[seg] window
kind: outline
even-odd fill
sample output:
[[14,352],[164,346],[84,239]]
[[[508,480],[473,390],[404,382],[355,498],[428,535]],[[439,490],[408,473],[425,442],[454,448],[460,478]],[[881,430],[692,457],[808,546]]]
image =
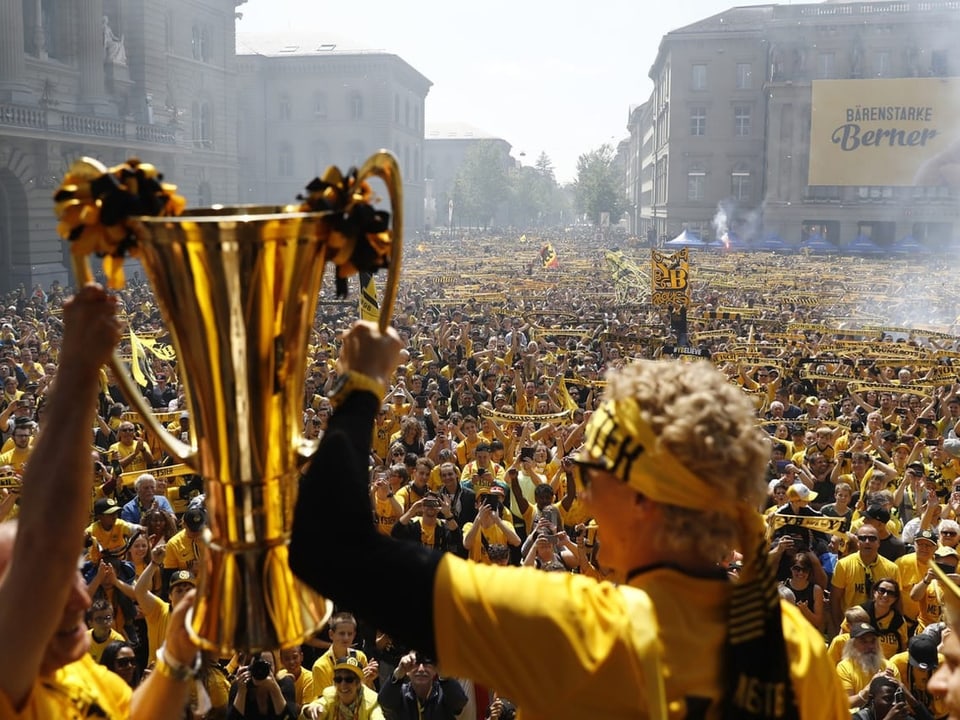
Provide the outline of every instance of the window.
[[314,114],[316,119],[327,119],[327,99],[325,94],[321,92],[317,92],[314,96]]
[[818,55],[818,77],[821,79],[829,79],[834,77],[835,55],[831,52],[825,52]]
[[194,146],[210,149],[214,146],[212,133],[213,127],[212,108],[209,102],[193,102],[192,108]]
[[750,173],[745,171],[738,170],[731,173],[731,193],[732,197],[738,200],[745,201],[750,200],[752,195],[752,179]]
[[351,93],[349,98],[350,118],[352,120],[358,120],[362,119],[363,113],[363,104],[362,97],[358,91]]
[[702,201],[705,197],[705,172],[698,170],[688,172],[687,195],[687,199],[691,201]]
[[294,173],[294,160],[292,151],[289,145],[283,145],[280,149],[277,155],[278,169],[278,175],[282,177],[291,177]]
[[707,66],[704,64],[694,64],[692,67],[691,86],[692,90],[705,90],[707,86]]
[[693,107],[690,111],[690,134],[694,136],[704,136],[706,133],[706,107]]
[[748,63],[737,63],[736,68],[736,89],[751,89],[752,83],[752,64]]
[[890,77],[890,53],[886,51],[875,52],[873,66],[874,75],[877,77]]
[[751,133],[751,107],[748,105],[738,105],[734,107],[734,125],[735,135],[739,137],[748,137]]
[[279,119],[282,121],[290,121],[292,117],[292,110],[289,96],[282,94],[279,99],[278,111]]

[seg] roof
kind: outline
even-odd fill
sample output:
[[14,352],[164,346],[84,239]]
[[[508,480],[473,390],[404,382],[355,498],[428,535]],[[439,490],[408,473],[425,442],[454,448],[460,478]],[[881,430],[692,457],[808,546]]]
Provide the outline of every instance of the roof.
[[451,139],[465,140],[488,139],[500,140],[500,137],[464,122],[456,121],[447,122],[427,122],[425,126],[425,140]]
[[238,55],[260,55],[268,57],[349,55],[360,54],[392,54],[385,50],[372,48],[350,38],[329,33],[305,32],[300,33],[285,31],[268,33],[237,33],[236,42],[236,51]]
[[772,18],[774,4],[765,5],[733,7],[720,13],[671,31],[667,35],[686,33],[737,31],[760,29]]

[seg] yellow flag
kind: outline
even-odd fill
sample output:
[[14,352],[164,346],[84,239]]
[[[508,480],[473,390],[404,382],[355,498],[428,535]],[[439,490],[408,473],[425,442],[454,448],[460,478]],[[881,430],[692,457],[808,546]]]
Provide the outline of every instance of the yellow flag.
[[130,332],[131,358],[131,371],[133,378],[138,385],[145,388],[151,381],[149,377],[153,373],[150,369],[149,362],[143,347],[142,342],[131,327]]
[[360,275],[360,283],[361,287],[359,301],[359,311],[362,320],[374,322],[379,322],[380,313],[378,300],[377,300],[374,276],[372,273],[362,273]]

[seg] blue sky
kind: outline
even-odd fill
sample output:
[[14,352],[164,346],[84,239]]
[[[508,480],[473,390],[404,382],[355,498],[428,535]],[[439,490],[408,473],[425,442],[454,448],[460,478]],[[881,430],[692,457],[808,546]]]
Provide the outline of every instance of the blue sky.
[[326,0],[249,0],[236,9],[244,14],[237,32],[291,31],[299,34],[309,29],[349,38],[363,47],[396,53],[434,83],[426,99],[426,123],[464,122],[511,142],[514,156],[531,165],[543,151],[552,159],[558,181],[567,182],[575,178],[577,157],[606,143],[614,145],[625,136],[629,108],[646,100],[652,86],[647,76],[664,33],[736,6],[763,3],[710,0],[675,0],[662,5],[654,0],[597,0],[589,4],[567,0],[487,0],[483,2],[448,0],[333,2]]

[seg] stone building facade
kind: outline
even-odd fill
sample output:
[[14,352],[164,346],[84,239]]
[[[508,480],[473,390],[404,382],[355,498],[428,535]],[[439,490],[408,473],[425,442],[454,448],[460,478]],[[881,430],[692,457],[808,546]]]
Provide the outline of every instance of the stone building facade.
[[308,182],[332,164],[345,171],[382,148],[397,156],[403,177],[405,235],[409,237],[424,227],[424,106],[431,82],[397,55],[363,50],[341,39],[284,33],[280,35],[241,35],[237,46],[239,69],[240,196],[243,202],[292,203]]
[[238,189],[236,118],[235,8],[244,0],[75,0],[0,0],[0,291],[54,280],[68,281],[69,260],[65,244],[56,235],[51,196],[66,168],[77,158],[88,155],[111,165],[135,155],[160,167],[168,180],[177,183],[191,205],[236,202]]
[[632,113],[628,127],[642,157],[639,221],[634,233],[665,240],[685,230],[708,240],[719,239],[717,225],[743,238],[776,237],[793,246],[817,234],[840,246],[865,235],[883,247],[908,237],[935,246],[960,239],[957,191],[942,187],[825,186],[808,184],[812,83],[816,80],[960,76],[960,63],[954,41],[960,31],[960,5],[954,0],[903,0],[896,2],[827,2],[814,4],[737,7],[664,35],[649,75],[655,84],[645,111]]

